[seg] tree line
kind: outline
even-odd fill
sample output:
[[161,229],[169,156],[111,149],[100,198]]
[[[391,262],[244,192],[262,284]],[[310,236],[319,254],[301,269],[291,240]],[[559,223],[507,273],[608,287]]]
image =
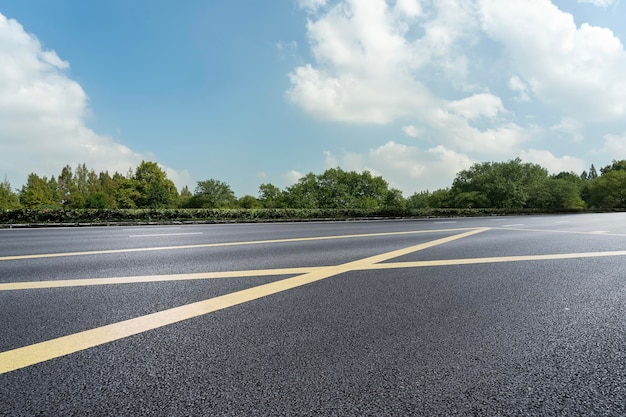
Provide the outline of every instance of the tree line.
[[368,172],[343,171],[340,167],[325,170],[322,174],[307,174],[291,186],[281,189],[270,183],[260,184],[257,196],[247,195],[237,198],[228,183],[215,179],[198,181],[193,193],[185,186],[180,192],[156,162],[143,161],[140,165],[124,174],[117,172],[111,175],[106,171],[97,173],[81,163],[74,170],[67,164],[58,176],[45,177],[31,172],[22,188],[13,190],[7,179],[0,183],[0,209],[88,209],[195,208],[234,208],[371,209],[480,208],[563,210],[592,208],[603,209],[626,209],[626,160],[616,161],[600,169],[599,175],[594,166],[580,174],[565,172],[550,176],[546,169],[537,164],[525,163],[518,158],[505,162],[485,162],[475,164],[468,169],[458,172],[450,187],[431,191],[422,191],[405,198],[400,190],[393,188],[380,176],[375,176]]

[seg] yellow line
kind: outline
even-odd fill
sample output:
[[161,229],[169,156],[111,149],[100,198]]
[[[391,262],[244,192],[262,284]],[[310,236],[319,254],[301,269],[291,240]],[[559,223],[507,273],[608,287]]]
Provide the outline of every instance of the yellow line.
[[598,252],[576,253],[539,255],[515,256],[496,257],[484,258],[469,258],[461,259],[439,260],[420,261],[410,262],[391,262],[382,264],[368,265],[363,268],[363,270],[384,269],[411,268],[438,266],[465,265],[478,264],[529,261],[557,260],[568,259],[592,258],[599,257],[626,256],[626,251],[608,251],[606,252]]
[[0,283],[0,291],[54,288],[88,286],[125,284],[175,281],[208,279],[239,278],[265,276],[273,276],[301,274],[314,271],[325,267],[304,267],[300,268],[291,268],[256,270],[230,271],[165,275],[155,275],[101,278],[95,278],[64,280],[32,281],[22,282]]
[[610,233],[603,231],[572,231],[558,230],[540,229],[536,229],[516,228],[492,227],[493,230],[518,231],[532,232],[547,233],[575,234],[592,235],[612,236],[625,237],[626,234]]
[[474,230],[474,228],[459,228],[457,229],[449,229],[427,230],[396,232],[391,232],[364,234],[296,238],[254,241],[228,242],[204,244],[173,246],[137,248],[117,249],[94,251],[71,252],[5,256],[0,257],[0,261],[20,260],[62,257],[125,253],[155,251],[191,249],[250,245],[281,243],[342,239],[369,237],[392,236],[432,233],[437,233],[456,232],[466,230]]
[[466,237],[488,230],[489,229],[478,229],[437,240],[339,265],[320,268],[304,274],[198,302],[119,322],[105,326],[69,335],[0,353],[0,374],[12,371],[134,335],[164,326],[203,315],[264,297],[301,286],[392,258]]

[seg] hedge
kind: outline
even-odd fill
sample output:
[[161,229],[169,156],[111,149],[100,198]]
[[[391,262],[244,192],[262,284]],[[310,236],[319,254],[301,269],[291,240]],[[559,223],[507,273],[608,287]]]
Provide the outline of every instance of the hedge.
[[53,209],[34,209],[0,210],[0,224],[9,225],[75,225],[110,224],[191,223],[250,222],[273,221],[341,220],[383,218],[408,218],[478,216],[514,214],[536,214],[541,212],[536,210],[472,209],[414,209],[384,208],[382,209],[134,209],[79,209],[75,210]]

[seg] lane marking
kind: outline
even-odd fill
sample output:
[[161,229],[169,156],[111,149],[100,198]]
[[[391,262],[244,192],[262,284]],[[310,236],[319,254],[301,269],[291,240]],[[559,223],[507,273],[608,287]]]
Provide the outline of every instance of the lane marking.
[[591,234],[607,234],[611,232],[609,231],[605,231],[599,230],[601,231],[596,231],[588,232]]
[[159,231],[164,230],[179,230],[182,228],[180,227],[153,227],[147,228],[140,226],[132,228],[125,228],[121,230],[125,232],[131,231],[146,230],[157,230]]
[[[156,275],[121,277],[99,278],[64,280],[38,281],[0,283],[0,291],[77,287],[84,286],[111,285],[142,283],[218,279],[241,278],[253,277],[291,275],[302,274],[330,268],[332,266],[320,266],[318,267],[304,267],[258,270],[249,270],[163,275]],[[555,260],[626,256],[626,250],[620,251],[591,252],[556,254],[509,256],[477,258],[470,258],[418,261],[377,263],[357,265],[352,269],[361,271],[370,270],[395,269],[446,266],[513,262]]]
[[609,251],[605,252],[595,252],[575,253],[557,254],[535,255],[509,256],[480,258],[470,258],[443,260],[436,260],[405,262],[392,262],[372,265],[367,268],[373,270],[387,269],[410,268],[441,266],[464,265],[494,263],[519,262],[524,261],[533,261],[556,260],[572,259],[621,256],[626,256],[626,251]]
[[318,281],[400,256],[457,240],[487,231],[489,228],[479,228],[440,239],[334,266],[323,267],[304,274],[197,302],[104,326],[3,352],[0,352],[0,374],[12,371],[134,335],[251,301]]
[[159,247],[134,248],[76,252],[52,253],[25,255],[13,255],[0,257],[0,261],[35,259],[61,257],[97,255],[152,251],[177,250],[207,248],[250,245],[285,243],[311,241],[343,239],[369,237],[392,236],[432,233],[438,233],[457,232],[467,230],[474,230],[477,228],[459,228],[455,229],[423,230],[414,231],[371,233],[367,234],[344,235],[315,237],[297,238],[290,238],[269,240],[230,242],[214,243]]
[[500,227],[507,227],[505,228],[514,227],[524,226],[524,224],[510,224],[508,225],[503,225]]
[[[534,229],[508,228],[501,230],[514,231],[534,232],[543,233],[554,233],[571,234],[575,234],[592,235],[599,234],[595,232],[583,231],[567,231],[561,230],[539,229]],[[626,234],[612,233],[602,233],[603,236],[611,236],[626,237]],[[492,230],[497,230],[503,228],[502,227],[493,227]]]
[[150,237],[174,236],[193,235],[201,235],[204,233],[202,232],[184,232],[180,233],[171,233],[151,234],[147,234],[129,235],[129,238]]
[[65,280],[35,281],[4,283],[0,283],[0,291],[72,287],[106,285],[178,281],[193,280],[240,278],[268,276],[292,275],[308,273],[326,267],[297,267],[295,268],[269,269],[263,270],[250,270],[196,273],[165,275],[153,275],[121,277],[79,279]]

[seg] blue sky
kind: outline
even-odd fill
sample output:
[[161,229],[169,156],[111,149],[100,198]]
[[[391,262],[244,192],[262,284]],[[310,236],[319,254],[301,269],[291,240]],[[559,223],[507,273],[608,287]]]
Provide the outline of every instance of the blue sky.
[[308,172],[320,173],[331,167],[373,171],[409,197],[413,192],[450,186],[456,172],[476,162],[508,160],[517,157],[546,166],[551,172],[572,171],[579,173],[594,163],[598,168],[626,155],[626,6],[615,0],[528,0],[520,3],[491,0],[187,0],[183,2],[152,0],[55,0],[0,0],[0,176],[5,174],[14,187],[21,186],[29,172],[57,176],[63,166],[85,162],[91,169],[126,172],[143,160],[158,161],[180,188],[212,177],[229,183],[237,195],[256,195],[262,182],[286,187]]

